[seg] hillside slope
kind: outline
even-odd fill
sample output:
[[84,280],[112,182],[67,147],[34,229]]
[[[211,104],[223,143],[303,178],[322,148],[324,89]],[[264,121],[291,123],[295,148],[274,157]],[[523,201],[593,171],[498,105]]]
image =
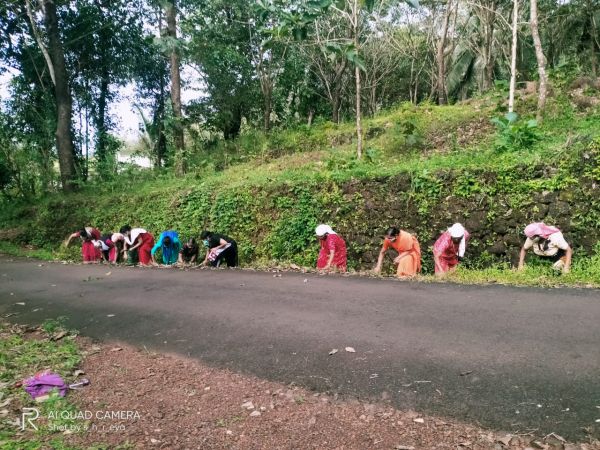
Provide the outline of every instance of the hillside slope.
[[[494,96],[469,103],[442,107],[430,105],[402,105],[366,121],[366,158],[359,162],[353,156],[353,124],[323,124],[265,135],[249,132],[232,144],[220,145],[207,154],[197,170],[180,179],[148,172],[127,172],[115,183],[87,187],[72,196],[56,195],[32,205],[6,205],[0,217],[0,239],[56,250],[64,236],[86,224],[93,224],[104,231],[115,230],[125,223],[142,226],[157,234],[164,229],[175,228],[184,236],[197,236],[204,227],[234,236],[239,242],[243,266],[291,262],[299,265],[314,266],[318,246],[312,234],[318,222],[329,223],[347,239],[349,267],[358,271],[373,267],[384,229],[393,224],[417,234],[424,250],[424,273],[432,273],[433,263],[429,247],[442,230],[457,220],[463,223],[472,234],[466,266],[477,269],[515,260],[522,240],[522,228],[529,222],[542,220],[560,226],[576,250],[576,268],[583,280],[600,281],[599,260],[583,258],[596,252],[600,235],[600,122],[597,109],[579,110],[566,99],[551,99],[548,115],[542,127],[528,128],[533,99],[521,101],[523,118],[499,131],[490,121],[503,115]],[[62,250],[54,256],[68,257]]]

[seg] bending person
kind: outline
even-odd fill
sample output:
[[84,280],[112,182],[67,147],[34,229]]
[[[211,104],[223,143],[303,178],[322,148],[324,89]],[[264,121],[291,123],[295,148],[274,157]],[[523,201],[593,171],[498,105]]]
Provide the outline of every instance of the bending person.
[[110,238],[111,242],[113,243],[113,247],[110,248],[109,253],[109,262],[114,264],[122,262],[122,255],[125,243],[125,236],[121,233],[113,233]]
[[570,269],[572,257],[572,249],[565,239],[561,231],[557,227],[547,225],[542,222],[529,224],[524,231],[527,238],[521,250],[519,259],[518,270],[522,270],[524,266],[526,251],[532,249],[535,254],[554,263],[553,268],[557,270],[562,270],[563,273],[568,273]]
[[347,268],[347,259],[346,244],[343,238],[336,233],[329,225],[321,224],[316,227],[315,233],[319,239],[321,248],[318,256],[317,265],[317,269],[327,272],[332,270],[336,270],[342,272],[346,272]]
[[190,238],[183,246],[179,253],[179,257],[178,262],[183,265],[188,264],[196,263],[198,261],[199,253],[199,248],[194,238]]
[[130,251],[130,255],[135,251],[137,251],[140,265],[145,266],[151,265],[151,251],[154,245],[154,236],[142,228],[132,228],[128,225],[124,225],[120,231],[124,236],[125,243],[124,252]]
[[421,269],[421,253],[420,246],[415,236],[405,231],[402,231],[395,227],[390,227],[386,232],[381,250],[379,255],[377,264],[373,270],[378,274],[381,272],[382,263],[386,253],[390,249],[394,250],[399,254],[394,258],[393,262],[398,265],[397,270],[397,276],[400,278],[414,277]]
[[173,230],[168,230],[161,233],[158,240],[151,250],[152,265],[158,265],[155,258],[156,251],[160,248],[161,249],[163,265],[171,265],[177,263],[181,245],[178,233]]
[[238,250],[236,241],[227,236],[204,230],[200,236],[207,250],[205,258],[202,264],[214,267],[219,267],[224,260],[229,268],[238,266]]
[[67,248],[71,244],[72,240],[79,237],[82,241],[82,255],[83,263],[86,264],[96,263],[101,261],[102,257],[101,251],[94,245],[93,241],[101,238],[101,234],[99,230],[93,227],[85,227],[80,230],[73,233],[67,238],[64,244]]
[[456,270],[460,260],[464,257],[466,247],[466,243],[469,238],[469,234],[460,223],[455,223],[437,239],[433,247],[433,251],[435,266],[435,276],[442,277]]

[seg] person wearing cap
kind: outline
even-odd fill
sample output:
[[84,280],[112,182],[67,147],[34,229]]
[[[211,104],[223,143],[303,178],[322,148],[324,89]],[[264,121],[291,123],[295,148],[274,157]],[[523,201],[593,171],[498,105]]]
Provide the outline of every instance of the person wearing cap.
[[345,272],[347,269],[347,263],[346,244],[343,238],[336,233],[329,225],[321,224],[315,228],[315,233],[319,239],[320,245],[321,246],[317,262],[317,269],[325,272],[338,270],[336,271]]
[[382,264],[386,253],[389,249],[395,250],[398,255],[394,258],[393,262],[398,265],[397,270],[397,274],[398,278],[406,278],[415,276],[421,269],[421,253],[420,246],[416,237],[406,231],[400,230],[396,227],[390,227],[386,232],[381,250],[378,259],[377,263],[373,271],[378,275],[381,271]]
[[178,233],[173,230],[168,230],[161,233],[158,240],[151,250],[152,265],[158,266],[158,264],[155,258],[155,254],[159,248],[161,249],[163,265],[172,265],[177,263],[179,253],[181,246]]
[[442,277],[449,273],[454,271],[457,267],[460,259],[464,257],[466,247],[466,243],[469,238],[469,234],[460,223],[456,223],[442,233],[433,246],[433,251],[435,266],[435,276]]
[[529,224],[524,230],[526,237],[526,241],[521,249],[518,267],[518,270],[523,270],[526,253],[531,248],[535,254],[543,258],[553,262],[553,268],[567,274],[570,270],[572,255],[572,250],[562,233],[557,227],[549,226],[542,222]]

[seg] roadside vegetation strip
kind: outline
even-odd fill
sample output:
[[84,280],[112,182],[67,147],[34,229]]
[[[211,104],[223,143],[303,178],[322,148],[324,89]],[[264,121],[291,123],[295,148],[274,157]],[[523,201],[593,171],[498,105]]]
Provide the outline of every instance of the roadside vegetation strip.
[[[76,449],[65,442],[65,433],[76,432],[81,423],[73,420],[77,407],[70,396],[63,397],[53,394],[46,401],[37,403],[25,392],[20,382],[43,370],[50,370],[60,375],[68,383],[76,379],[75,370],[82,364],[82,352],[74,331],[65,329],[63,317],[53,320],[47,320],[41,327],[31,327],[12,324],[0,321],[0,404],[4,406],[0,410],[0,448],[7,450],[35,450],[43,448],[50,448],[58,450]],[[34,421],[37,430],[28,424],[22,429],[24,408],[35,408],[39,413],[39,418]],[[105,448],[100,445],[95,448]]]
[[[92,182],[73,195],[54,194],[28,202],[4,202],[0,211],[0,242],[0,251],[47,259],[80,261],[79,249],[59,247],[65,236],[87,223],[108,232],[118,230],[124,223],[136,224],[156,233],[172,227],[185,237],[197,236],[203,226],[223,233],[238,240],[241,263],[249,268],[289,261],[300,266],[313,266],[319,249],[312,232],[317,223],[330,223],[348,242],[348,267],[360,272],[373,266],[382,231],[392,224],[417,234],[423,253],[424,275],[433,273],[433,259],[428,246],[454,221],[461,221],[472,234],[463,267],[469,269],[452,280],[459,282],[500,282],[510,284],[584,286],[598,284],[598,240],[600,236],[600,169],[600,128],[595,110],[580,111],[571,104],[565,93],[550,99],[550,112],[541,126],[529,127],[526,120],[535,112],[524,103],[519,120],[510,126],[498,119],[497,98],[486,96],[474,103],[443,106],[401,104],[365,121],[368,148],[364,160],[354,158],[352,124],[320,124],[310,128],[279,130],[261,137],[260,154],[243,136],[231,144],[239,158],[221,165],[222,152],[207,153],[205,162],[183,177],[135,169],[110,182]],[[515,258],[524,239],[523,228],[531,221],[544,220],[562,229],[574,250],[572,274],[558,278],[536,270],[524,274],[502,273]],[[490,120],[505,124],[495,131]]]
[[[502,284],[513,286],[540,287],[558,288],[563,287],[595,289],[600,289],[600,251],[596,251],[596,255],[589,257],[582,257],[575,260],[570,273],[564,274],[556,271],[544,264],[535,261],[525,267],[523,271],[519,271],[505,263],[498,263],[486,268],[475,269],[460,267],[453,273],[440,280],[432,275],[418,275],[414,281],[436,283],[451,283],[477,285]],[[41,261],[60,262],[64,264],[79,264],[79,252],[72,256],[70,260],[58,259],[56,253],[42,249],[38,250],[19,246],[13,243],[0,241],[0,254],[37,259]],[[300,267],[294,263],[276,262],[262,262],[258,261],[250,265],[244,265],[240,270],[288,272],[317,273],[313,267]],[[390,272],[381,276],[374,275],[369,271],[352,271],[344,275],[362,277],[395,279],[395,274]],[[190,266],[185,270],[209,270],[211,269]],[[68,256],[62,253],[61,257]]]

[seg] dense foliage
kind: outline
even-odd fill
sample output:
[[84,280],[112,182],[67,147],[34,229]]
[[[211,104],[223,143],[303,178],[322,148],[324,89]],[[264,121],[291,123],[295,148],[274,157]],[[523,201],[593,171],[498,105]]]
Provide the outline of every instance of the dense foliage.
[[[56,164],[59,159],[64,170],[65,147],[75,154],[65,156],[74,160],[73,186],[113,179],[119,171],[116,154],[124,146],[117,136],[119,126],[110,110],[122,86],[135,88],[135,105],[140,112],[141,134],[137,150],[149,156],[155,167],[193,168],[207,163],[216,153],[238,146],[233,139],[253,139],[253,133],[329,120],[335,123],[361,114],[372,115],[404,100],[412,103],[465,100],[509,83],[512,2],[497,0],[402,1],[371,0],[355,3],[348,0],[166,1],[80,0],[40,1],[6,1],[0,8],[0,72],[10,71],[9,96],[0,107],[0,187],[4,196],[28,198],[42,196],[62,186]],[[598,0],[543,1],[538,5],[541,42],[549,71],[567,75],[597,75],[600,10]],[[536,79],[538,68],[529,27],[529,4],[524,2],[519,10],[517,70],[519,88]],[[184,117],[178,118],[181,84],[201,85],[201,97],[183,102]],[[175,76],[174,60],[187,74],[183,83]],[[62,90],[57,75],[61,66],[68,79]],[[56,9],[56,30],[52,29],[51,8]],[[185,133],[185,148],[175,151],[182,143],[181,126]],[[62,125],[65,119],[71,122],[71,134]],[[61,105],[70,117],[58,116]],[[56,144],[71,139],[73,147]],[[64,53],[64,64],[55,58]]]

